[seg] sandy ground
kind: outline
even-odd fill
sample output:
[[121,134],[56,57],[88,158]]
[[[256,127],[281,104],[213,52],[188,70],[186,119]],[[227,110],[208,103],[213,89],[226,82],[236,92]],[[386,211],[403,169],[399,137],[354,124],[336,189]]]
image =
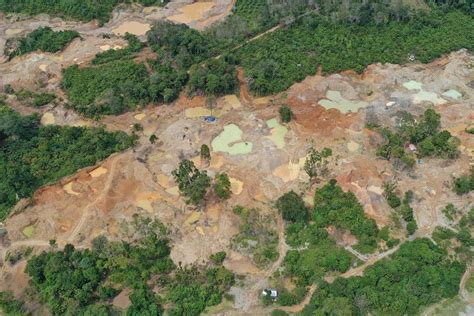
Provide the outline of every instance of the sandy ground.
[[[9,234],[0,246],[1,261],[11,251],[30,245],[37,251],[49,247],[49,239],[56,239],[60,247],[71,241],[78,247],[89,247],[93,238],[103,234],[114,240],[122,237],[121,223],[136,213],[158,218],[171,228],[173,261],[186,264],[204,262],[214,251],[227,251],[226,267],[245,277],[244,285],[232,289],[236,297],[233,313],[268,314],[268,310],[261,308],[257,295],[278,269],[288,248],[284,241],[283,224],[280,220],[275,227],[279,234],[279,259],[266,270],[258,269],[247,255],[230,250],[230,241],[239,230],[239,219],[231,210],[236,205],[259,208],[277,216],[269,204],[285,192],[293,189],[310,199],[316,188],[307,189],[307,177],[302,169],[307,150],[312,143],[318,150],[329,146],[334,153],[329,165],[329,172],[316,187],[331,178],[336,178],[343,189],[352,191],[364,205],[365,212],[381,227],[390,223],[390,209],[381,194],[383,181],[396,180],[403,191],[412,190],[415,195],[413,206],[419,229],[416,236],[429,236],[437,225],[447,225],[440,209],[450,202],[465,211],[473,196],[458,197],[450,189],[451,178],[466,173],[473,162],[474,138],[463,130],[474,121],[473,57],[464,51],[458,51],[427,65],[413,64],[405,66],[376,64],[369,67],[362,75],[346,72],[325,77],[316,75],[292,86],[285,94],[255,99],[250,95],[241,71],[239,75],[241,87],[239,96],[227,96],[217,100],[218,121],[211,124],[205,122],[201,115],[208,115],[203,97],[188,99],[184,94],[172,106],[148,107],[136,112],[91,122],[60,105],[41,110],[43,124],[84,125],[105,125],[108,130],[131,131],[130,125],[139,122],[144,128],[136,148],[114,155],[102,162],[37,191],[32,200],[19,202],[15,211],[4,223]],[[46,80],[48,89],[61,94],[59,88],[61,68],[76,63],[86,62],[107,45],[107,49],[126,44],[118,37],[103,39],[99,34],[110,33],[127,23],[136,22],[147,24],[156,19],[186,14],[190,1],[176,1],[163,9],[134,7],[115,11],[113,19],[100,29],[94,23],[82,24],[41,16],[31,20],[5,23],[5,17],[0,22],[0,36],[11,36],[42,25],[51,25],[55,28],[73,28],[80,31],[84,41],[76,40],[61,54],[30,54],[0,65],[3,83],[11,83],[16,87],[33,87],[38,80]],[[395,126],[394,114],[400,109],[419,114],[432,105],[442,115],[442,127],[450,130],[461,139],[461,156],[455,161],[425,159],[409,172],[398,169],[390,162],[376,158],[375,151],[381,137],[363,127],[369,118],[388,126]],[[191,159],[212,176],[219,172],[227,172],[231,178],[233,195],[227,202],[220,202],[210,193],[205,208],[197,209],[186,206],[170,174],[182,158]],[[202,144],[210,144],[232,123],[242,131],[241,139],[253,145],[249,153],[234,155],[224,152],[212,152],[210,164],[201,163],[198,150]],[[23,297],[27,279],[23,271],[24,260],[12,266],[2,261],[0,289],[14,289],[16,296]],[[190,25],[197,26],[203,21],[224,13],[230,1],[216,1],[210,9],[189,13],[198,16]],[[278,117],[278,105],[282,102],[289,103],[296,116],[295,120],[283,126],[270,121]],[[423,91],[447,101],[434,105],[419,99],[420,89],[410,89],[403,84],[412,81],[421,82]],[[327,99],[328,91],[337,96],[329,110],[319,104],[321,100]],[[25,114],[37,111],[10,100],[15,109]],[[340,101],[357,105],[352,112],[337,108]],[[388,254],[382,253],[366,259],[366,266]],[[124,293],[115,303],[125,306],[129,304]],[[34,225],[30,239],[25,236],[22,229]],[[148,139],[154,133],[159,139],[152,145]],[[363,273],[363,267],[349,273]]]
[[[112,19],[102,27],[98,26],[96,22],[83,23],[63,20],[59,18],[54,18],[44,14],[29,18],[19,15],[0,15],[0,74],[0,87],[6,84],[11,84],[15,87],[28,85],[34,87],[37,82],[37,76],[41,78],[42,84],[46,83],[50,89],[56,88],[59,83],[61,69],[70,65],[86,63],[94,57],[97,53],[106,49],[122,47],[127,43],[119,37],[129,32],[143,38],[155,20],[179,16],[175,22],[180,23],[180,20],[191,27],[201,30],[223,19],[230,13],[235,0],[217,0],[201,3],[192,4],[192,0],[177,0],[170,2],[165,8],[146,8],[136,5],[119,7],[113,13]],[[7,63],[7,58],[3,54],[5,43],[8,38],[24,35],[39,27],[49,26],[55,30],[72,29],[80,33],[82,40],[77,39],[62,52],[54,54],[43,54],[33,53],[18,57]],[[201,9],[196,13],[195,6],[202,7],[203,3],[207,10]],[[112,36],[108,39],[101,37],[104,33]]]

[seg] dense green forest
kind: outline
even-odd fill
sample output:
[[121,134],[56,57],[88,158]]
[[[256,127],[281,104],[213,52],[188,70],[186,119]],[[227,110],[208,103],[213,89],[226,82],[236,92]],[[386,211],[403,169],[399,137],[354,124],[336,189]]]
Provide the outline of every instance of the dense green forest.
[[43,52],[49,52],[54,53],[63,50],[71,41],[79,36],[79,32],[67,30],[54,32],[50,27],[44,27],[36,29],[25,37],[8,39],[5,46],[6,47],[5,54],[11,59],[16,56],[27,54],[27,53],[39,50]]
[[207,35],[190,28],[183,24],[175,24],[165,20],[161,20],[156,22],[147,34],[148,42],[151,48],[161,56],[161,59],[166,59],[173,60],[175,65],[180,68],[188,68],[192,65],[201,62],[210,57],[218,54],[218,42]]
[[63,71],[63,76],[62,87],[67,94],[72,107],[87,116],[91,117],[100,114],[114,114],[116,115],[135,108],[139,104],[146,104],[149,100],[149,95],[148,88],[149,78],[147,70],[143,64],[138,64],[131,60],[120,60],[91,67],[81,68],[76,65],[68,68]]
[[433,10],[440,10],[445,13],[456,9],[473,16],[474,10],[474,2],[470,0],[443,0],[409,1],[375,0],[369,1],[319,0],[237,0],[232,15],[225,20],[210,27],[206,32],[229,43],[240,42],[279,24],[288,26],[293,24],[296,20],[311,13],[332,23],[342,25],[364,25],[371,24],[382,25],[391,21],[398,22],[406,22],[414,19],[420,14],[426,14]]
[[194,92],[198,91],[204,94],[218,96],[235,92],[238,86],[237,73],[235,66],[227,61],[226,58],[220,58],[218,59],[211,59],[202,64],[197,64],[191,67],[189,73],[190,77],[188,85],[190,91]]
[[[208,306],[219,304],[223,298],[223,294],[234,282],[234,275],[218,263],[207,267],[189,266],[175,266],[170,257],[170,248],[166,228],[157,220],[135,216],[127,229],[133,233],[137,240],[132,243],[124,241],[109,241],[103,236],[94,239],[92,249],[78,250],[68,243],[63,250],[54,250],[46,251],[28,260],[26,272],[30,277],[35,297],[47,305],[53,315],[107,315],[120,313],[111,304],[113,298],[125,288],[132,290],[130,294],[131,306],[126,310],[127,315],[162,315],[165,305],[169,315],[199,315]],[[21,311],[21,303],[12,299],[7,293],[0,293],[0,305],[6,310]],[[158,294],[152,291],[152,287],[158,287]]]
[[289,224],[286,229],[286,239],[288,244],[296,249],[300,248],[302,250],[289,250],[283,262],[284,270],[284,274],[295,278],[296,284],[300,287],[309,285],[319,280],[329,272],[343,272],[347,271],[355,260],[349,252],[337,246],[334,240],[330,239],[326,229],[314,224],[305,225],[301,222]]
[[472,49],[474,44],[474,18],[459,12],[442,13],[437,11],[427,15],[422,14],[412,20],[404,22],[392,21],[382,25],[367,24],[361,25],[357,24],[351,25],[335,24],[319,16],[309,16],[297,21],[290,27],[281,29],[243,47],[236,52],[247,77],[251,78],[250,85],[251,90],[258,95],[266,95],[276,93],[286,89],[294,83],[303,80],[306,76],[314,74],[320,66],[325,74],[351,69],[361,73],[370,64],[377,62],[402,64],[408,61],[408,56],[413,53],[419,61],[426,63],[446,53],[462,48]]
[[22,116],[5,106],[0,106],[0,172],[2,176],[0,180],[0,219],[4,219],[15,204],[19,199],[29,197],[42,185],[56,181],[65,176],[72,174],[81,168],[92,165],[99,161],[104,159],[112,153],[126,149],[132,145],[133,139],[122,132],[107,132],[102,129],[96,128],[49,126],[40,126],[38,115]]
[[168,0],[99,0],[101,1],[89,0],[78,1],[74,0],[0,0],[0,11],[8,13],[23,13],[33,15],[43,13],[66,18],[70,18],[83,21],[89,21],[96,19],[102,24],[108,21],[115,6],[121,3],[128,3],[137,2],[146,5],[164,5],[170,1]]
[[309,304],[305,307],[303,315],[364,315],[371,314],[394,315],[416,315],[421,308],[440,301],[445,298],[455,297],[458,293],[460,280],[465,270],[465,265],[448,257],[447,251],[435,245],[429,239],[417,239],[403,244],[398,251],[389,258],[378,262],[374,265],[367,268],[362,277],[338,278],[332,283],[321,282],[318,289],[314,294]]

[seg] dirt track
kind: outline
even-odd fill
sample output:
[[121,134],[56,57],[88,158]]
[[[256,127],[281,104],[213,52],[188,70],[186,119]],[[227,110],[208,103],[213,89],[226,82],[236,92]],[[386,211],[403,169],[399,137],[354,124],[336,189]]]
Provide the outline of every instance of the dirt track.
[[112,185],[116,170],[116,166],[121,156],[117,155],[108,160],[110,164],[110,169],[107,173],[107,179],[105,185],[100,193],[97,198],[90,202],[82,211],[82,215],[79,221],[74,228],[67,240],[68,243],[73,243],[77,237],[77,236],[81,231],[89,215],[90,210],[94,207],[108,195]]
[[[186,107],[205,107],[205,98],[188,99],[184,94],[174,106],[150,107],[116,117],[106,117],[96,124],[105,124],[108,129],[130,131],[130,125],[138,122],[144,126],[136,150],[118,154],[102,163],[108,167],[108,173],[99,178],[91,178],[87,172],[79,172],[73,179],[78,196],[72,196],[63,189],[64,183],[52,185],[39,192],[35,203],[5,221],[11,245],[1,251],[3,259],[8,251],[27,246],[40,248],[49,247],[49,239],[57,239],[60,246],[68,242],[87,246],[93,238],[103,233],[114,239],[120,237],[120,223],[137,213],[157,217],[172,228],[173,260],[185,263],[200,263],[216,251],[228,251],[231,238],[238,232],[239,226],[230,209],[237,204],[258,208],[261,201],[273,201],[289,189],[305,193],[301,185],[307,182],[303,171],[297,170],[295,177],[281,177],[274,170],[296,164],[304,155],[311,139],[318,148],[332,147],[336,159],[327,178],[336,178],[343,189],[353,191],[364,206],[366,214],[375,219],[380,227],[390,224],[390,209],[377,190],[386,180],[397,179],[401,190],[413,190],[415,194],[414,209],[419,228],[416,237],[429,237],[436,226],[449,226],[439,209],[449,202],[464,210],[469,199],[461,199],[442,183],[466,171],[472,161],[473,139],[459,128],[474,121],[472,109],[474,94],[467,84],[474,80],[474,73],[466,67],[474,59],[467,52],[456,52],[429,65],[371,65],[363,75],[347,73],[324,77],[320,75],[311,76],[291,87],[285,100],[296,114],[296,120],[289,124],[284,148],[278,149],[268,137],[271,133],[265,121],[278,117],[279,96],[258,99],[251,96],[242,69],[238,70],[240,85],[240,107],[233,108],[220,98],[218,105],[221,114],[215,124],[207,124],[200,118],[185,117]],[[428,105],[407,102],[407,106],[389,110],[384,106],[390,97],[411,100],[412,93],[403,88],[402,83],[410,79],[420,81],[439,95],[449,86],[463,91],[463,99],[436,106],[442,117],[443,128],[453,128],[463,147],[460,158],[448,163],[435,159],[426,159],[410,173],[396,169],[391,163],[376,158],[375,151],[379,137],[364,127],[368,108],[355,113],[343,114],[336,109],[327,110],[317,103],[326,97],[328,90],[339,91],[349,100],[363,100],[370,104],[381,123],[394,127],[393,115],[396,110],[408,110],[414,113],[422,112]],[[200,144],[210,144],[227,124],[238,124],[243,132],[243,139],[255,145],[249,155],[236,156],[212,152],[213,160],[208,168],[208,173],[226,172],[243,182],[243,191],[225,203],[213,203],[199,212],[199,219],[191,224],[186,222],[192,212],[174,192],[171,172],[181,158],[196,159]],[[79,50],[81,42],[74,43],[61,54],[31,54],[0,66],[16,85],[28,87],[27,74],[34,80],[42,78],[36,68],[46,60],[48,64],[49,88],[59,92],[60,66],[85,61],[99,50],[104,41],[96,38],[101,30],[92,25],[75,25],[87,36],[84,50]],[[267,269],[262,271],[254,267],[244,274],[248,282],[243,290],[248,299],[244,307],[235,312],[268,314],[270,310],[260,306],[259,293],[279,269],[288,250],[285,240],[283,221],[279,216],[276,227],[279,238],[278,248],[279,258]],[[365,263],[348,271],[342,277],[361,275],[366,268],[396,251],[398,247],[370,257],[351,251]],[[50,109],[58,124],[71,125],[83,120],[77,114],[60,106]],[[111,29],[137,17],[139,12],[114,12],[114,18],[106,28]],[[313,286],[301,304],[280,308],[289,312],[300,312],[309,301],[317,287]],[[22,234],[22,228],[33,224],[37,228],[30,240]],[[155,133],[159,139],[156,145],[149,144],[148,137]],[[465,297],[464,286],[467,279],[466,274],[461,281],[461,294]],[[108,44],[119,44],[120,39],[114,38]],[[55,19],[55,27],[65,26]],[[356,144],[356,150],[351,150],[349,144]],[[49,20],[33,23],[54,23]]]

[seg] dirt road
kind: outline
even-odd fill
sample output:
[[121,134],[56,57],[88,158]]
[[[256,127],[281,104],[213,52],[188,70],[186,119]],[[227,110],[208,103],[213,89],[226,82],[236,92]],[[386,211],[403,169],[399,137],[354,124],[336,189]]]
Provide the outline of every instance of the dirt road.
[[286,243],[285,236],[285,224],[283,219],[279,215],[278,217],[277,228],[279,240],[278,247],[279,258],[273,263],[271,267],[258,276],[257,279],[249,292],[250,296],[250,299],[247,306],[249,308],[259,305],[260,293],[267,283],[267,279],[273,275],[280,267],[284,259],[289,248]]
[[461,280],[460,285],[460,296],[467,302],[471,304],[474,304],[474,295],[470,295],[466,288],[466,284],[467,282],[474,270],[474,266],[471,266],[467,268]]
[[113,180],[115,176],[116,165],[120,159],[121,154],[114,156],[110,159],[110,169],[107,174],[108,177],[101,193],[82,210],[82,215],[79,221],[74,228],[67,240],[68,243],[72,243],[76,238],[79,233],[82,229],[85,222],[92,208],[93,208],[100,202],[105,198],[106,198],[111,188]]

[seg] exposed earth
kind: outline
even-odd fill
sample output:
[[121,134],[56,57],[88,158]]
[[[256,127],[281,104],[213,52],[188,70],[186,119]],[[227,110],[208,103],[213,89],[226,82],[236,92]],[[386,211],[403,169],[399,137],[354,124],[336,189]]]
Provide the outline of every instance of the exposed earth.
[[[122,223],[137,213],[159,218],[171,229],[172,259],[183,264],[200,263],[217,251],[225,251],[229,254],[223,265],[245,278],[231,290],[236,302],[216,307],[208,314],[268,314],[269,310],[262,306],[258,297],[261,290],[270,284],[272,275],[278,270],[289,247],[284,242],[284,223],[277,221],[274,228],[279,234],[279,259],[267,268],[259,268],[248,254],[230,249],[231,238],[239,232],[239,218],[231,211],[234,206],[256,207],[266,214],[277,214],[272,204],[282,193],[291,190],[305,192],[306,200],[311,205],[315,187],[307,191],[307,175],[302,171],[307,149],[313,144],[318,150],[328,146],[334,153],[325,179],[336,178],[344,190],[354,192],[363,205],[366,213],[382,227],[390,223],[390,209],[382,196],[384,180],[396,180],[403,191],[412,190],[415,198],[413,204],[418,230],[415,237],[430,237],[435,227],[447,225],[441,210],[448,202],[465,211],[473,203],[472,194],[460,198],[451,189],[451,179],[465,173],[474,163],[474,138],[464,130],[474,122],[474,57],[465,51],[458,51],[426,65],[415,63],[402,66],[387,64],[370,65],[362,75],[349,72],[327,76],[310,76],[281,94],[265,98],[252,98],[243,79],[239,95],[230,95],[217,100],[216,122],[208,123],[202,117],[209,115],[205,98],[197,96],[190,100],[184,93],[175,104],[147,107],[139,111],[93,121],[84,118],[60,104],[39,110],[23,106],[15,100],[10,100],[14,109],[22,113],[41,112],[43,124],[106,126],[110,130],[130,131],[133,124],[140,123],[144,128],[136,148],[110,157],[96,166],[84,169],[72,176],[38,190],[31,201],[20,201],[12,214],[4,223],[8,235],[0,246],[1,277],[0,290],[12,290],[17,297],[22,297],[27,283],[24,259],[13,266],[3,261],[8,253],[30,246],[37,252],[49,247],[49,241],[55,239],[60,247],[72,242],[76,247],[89,247],[95,237],[105,233],[111,239],[123,237]],[[57,54],[33,53],[8,61],[0,55],[0,85],[11,84],[16,88],[34,89],[41,82],[50,90],[65,98],[59,87],[62,68],[75,64],[87,64],[98,52],[125,46],[126,42],[117,35],[104,40],[102,33],[122,35],[126,31],[143,37],[154,20],[167,19],[183,23],[200,30],[228,15],[234,1],[217,0],[208,2],[174,1],[165,8],[128,7],[116,9],[110,22],[100,28],[94,23],[69,22],[46,16],[38,16],[32,19],[0,16],[0,52],[7,38],[28,32],[40,26],[50,26],[54,29],[70,28],[80,32],[82,39],[77,39],[62,52]],[[394,114],[402,109],[419,115],[431,105],[441,114],[443,127],[461,139],[461,156],[454,161],[431,159],[420,160],[412,172],[402,171],[391,162],[376,158],[375,150],[381,139],[378,134],[365,128],[366,121],[375,119],[387,126],[395,126]],[[182,158],[191,159],[197,167],[206,169],[211,176],[220,172],[227,172],[231,178],[233,195],[222,204],[214,197],[209,197],[205,208],[197,209],[186,205],[170,174]],[[361,275],[365,267],[394,252],[397,248],[369,257],[359,257],[366,263],[347,272],[344,276]],[[290,124],[282,125],[278,122],[278,105],[283,101],[289,104],[296,117]],[[199,150],[202,143],[211,147],[211,160],[209,164],[200,161]],[[304,302],[286,310],[296,313],[309,301],[310,294]],[[473,304],[472,298],[464,295],[460,298],[467,304]],[[155,144],[150,144],[149,137],[153,134],[159,138]],[[127,305],[117,297],[117,306]]]

